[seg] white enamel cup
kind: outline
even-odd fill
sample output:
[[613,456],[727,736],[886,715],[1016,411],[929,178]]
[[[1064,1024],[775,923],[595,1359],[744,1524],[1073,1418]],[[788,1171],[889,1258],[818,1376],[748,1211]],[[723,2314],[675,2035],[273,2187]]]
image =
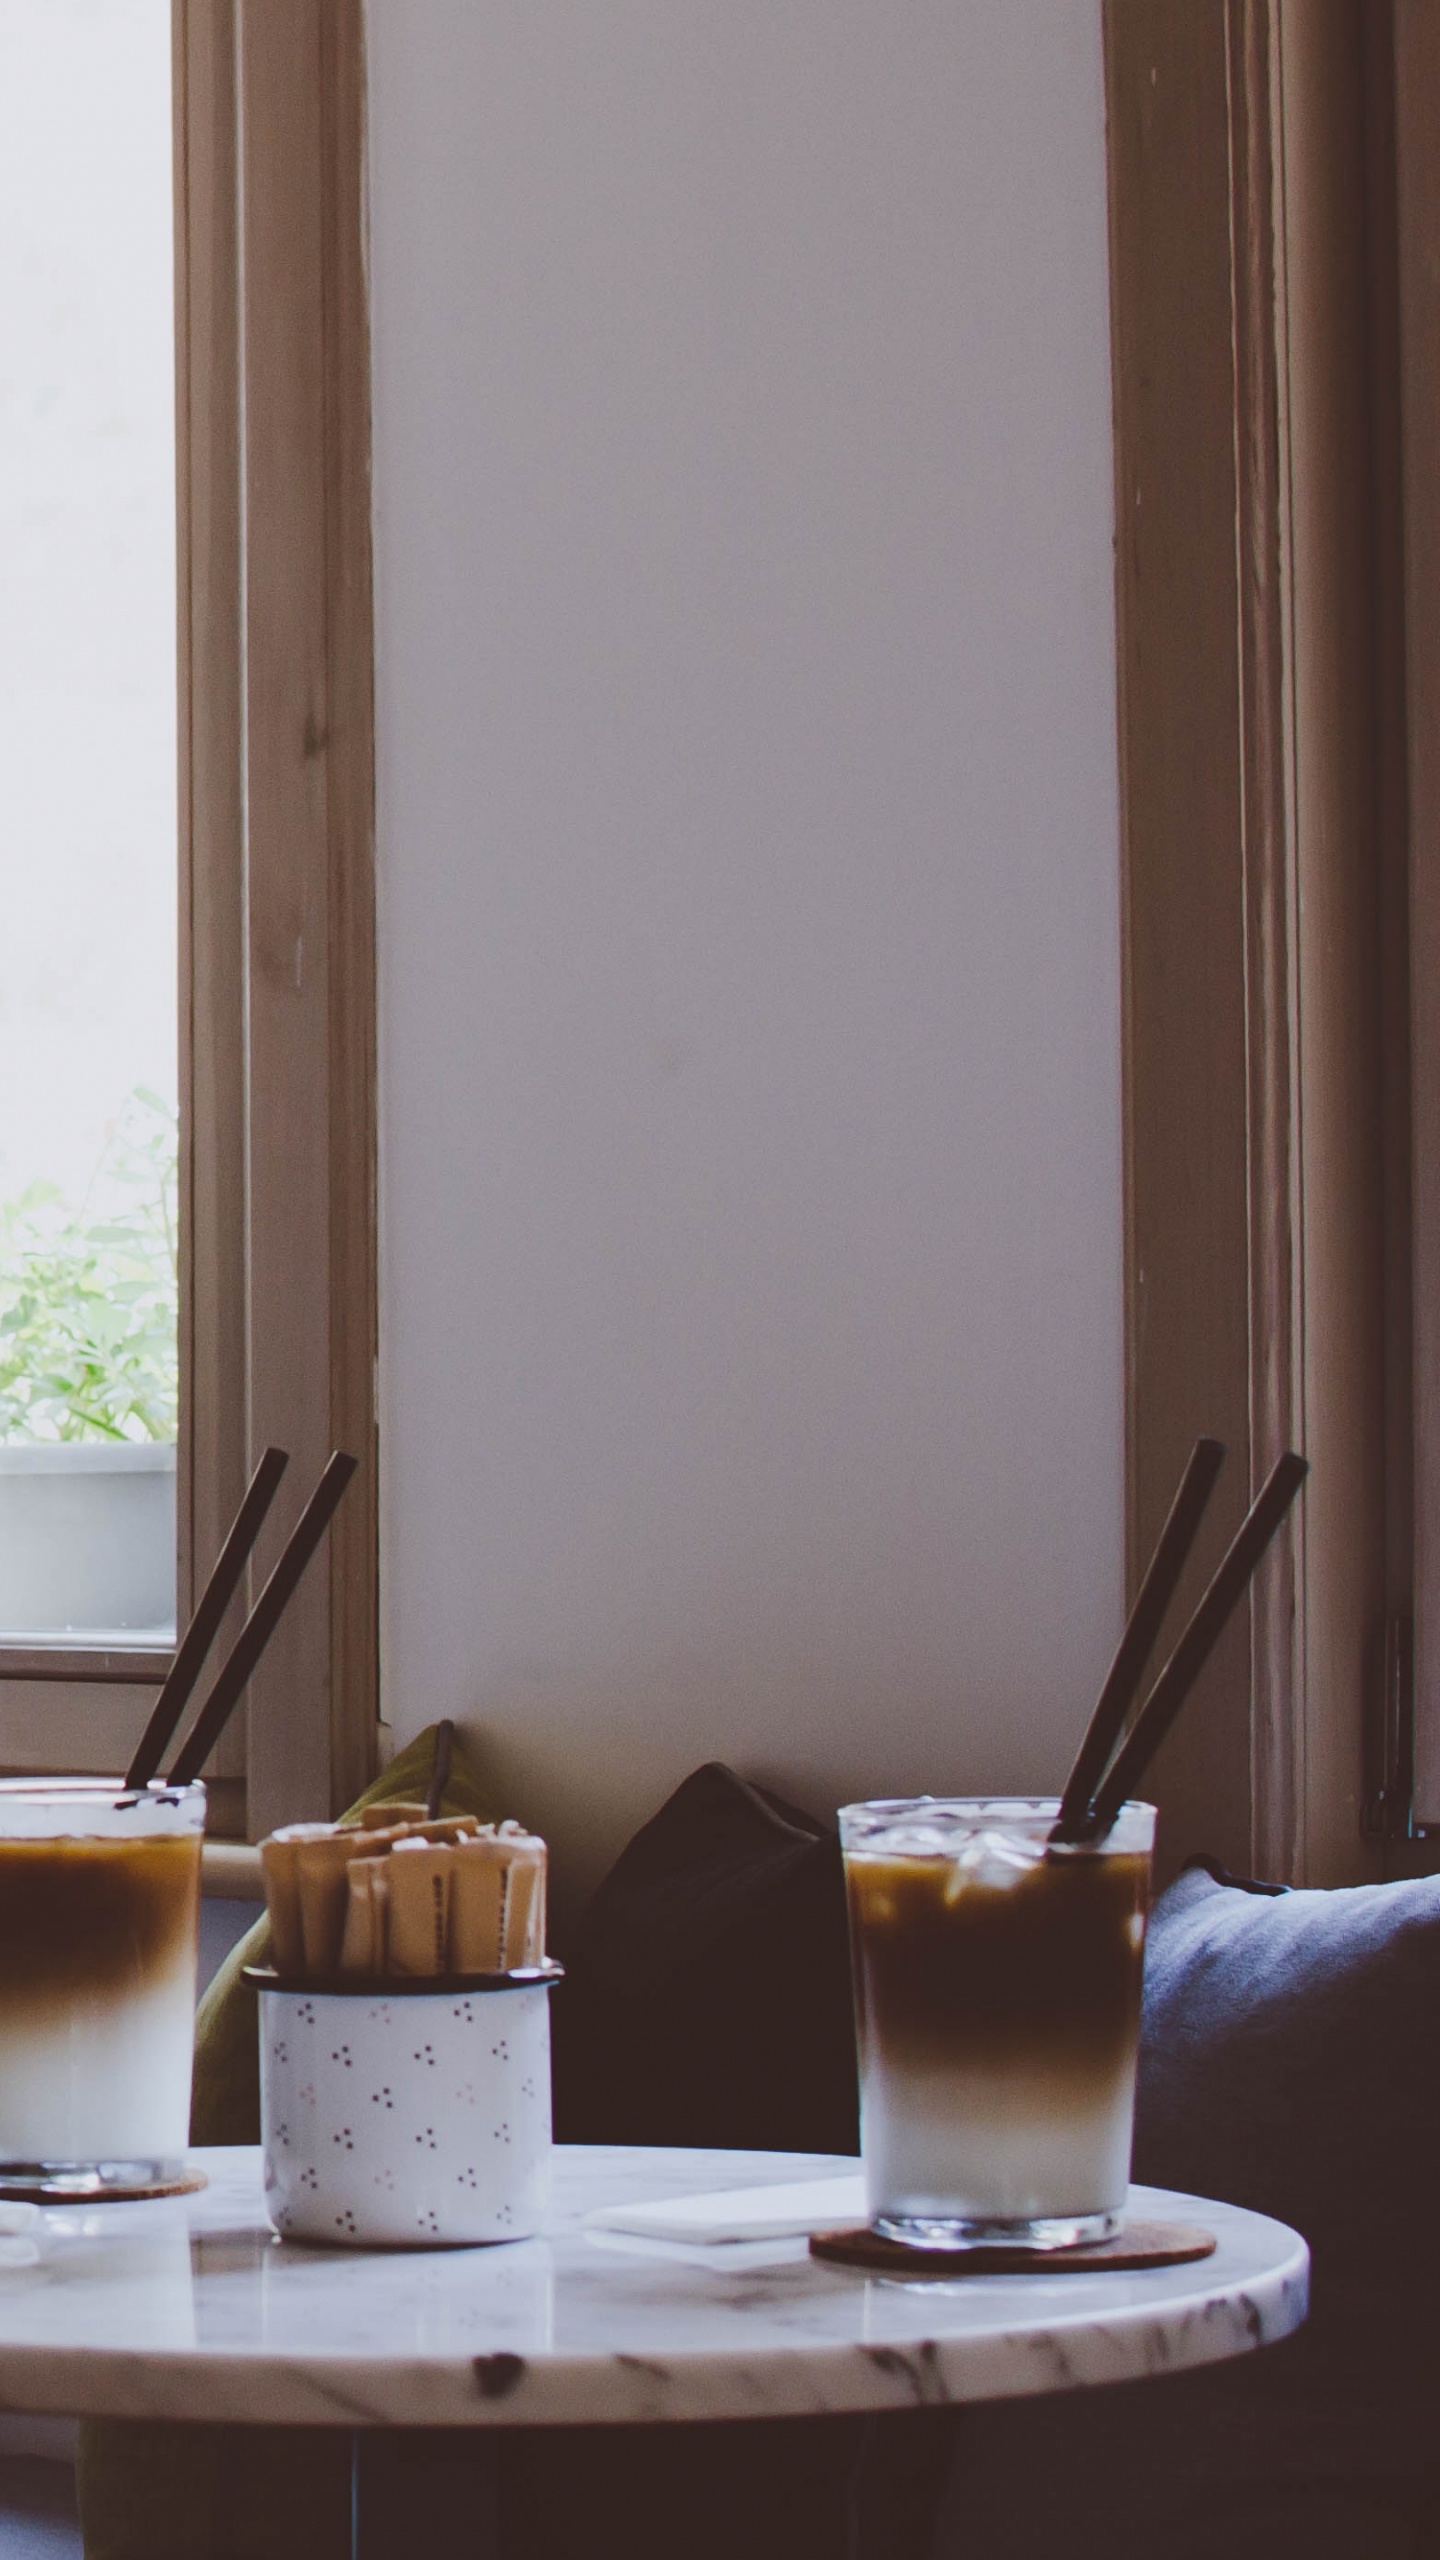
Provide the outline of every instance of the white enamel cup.
[[249,1974],[260,1994],[261,2113],[266,2211],[281,2237],[331,2245],[428,2247],[496,2242],[531,2236],[541,2228],[548,2204],[551,2139],[549,1992],[562,1969],[494,1976],[452,1988],[393,1980],[364,1989],[286,1987],[257,1969]]

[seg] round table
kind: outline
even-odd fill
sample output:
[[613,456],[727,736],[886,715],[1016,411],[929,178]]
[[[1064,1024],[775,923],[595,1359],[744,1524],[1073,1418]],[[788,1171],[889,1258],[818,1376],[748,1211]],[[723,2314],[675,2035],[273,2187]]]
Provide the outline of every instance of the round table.
[[592,2209],[692,2193],[834,2177],[855,2163],[793,2154],[558,2148],[554,2211],[545,2237],[495,2247],[383,2254],[282,2245],[264,2220],[258,2151],[216,2149],[194,2155],[209,2184],[185,2199],[49,2209],[32,2235],[5,2243],[0,2266],[0,2399],[10,2410],[368,2429],[626,2423],[884,2411],[1064,2390],[1182,2369],[1241,2354],[1287,2334],[1305,2317],[1308,2263],[1304,2242],[1285,2226],[1230,2206],[1137,2188],[1135,2213],[1206,2223],[1220,2244],[1211,2258],[1158,2270],[893,2281],[814,2262],[802,2237],[703,2246],[586,2227]]

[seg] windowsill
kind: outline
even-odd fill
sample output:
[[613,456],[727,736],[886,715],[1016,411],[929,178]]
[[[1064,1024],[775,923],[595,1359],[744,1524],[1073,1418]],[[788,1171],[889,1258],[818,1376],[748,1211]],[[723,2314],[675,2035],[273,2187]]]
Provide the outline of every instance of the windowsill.
[[265,1898],[259,1849],[240,1843],[205,1840],[201,1850],[201,1892],[206,1897],[262,1902]]
[[84,1630],[60,1635],[19,1633],[0,1636],[0,1680],[144,1684],[159,1687],[170,1669],[174,1643],[173,1627],[148,1630]]

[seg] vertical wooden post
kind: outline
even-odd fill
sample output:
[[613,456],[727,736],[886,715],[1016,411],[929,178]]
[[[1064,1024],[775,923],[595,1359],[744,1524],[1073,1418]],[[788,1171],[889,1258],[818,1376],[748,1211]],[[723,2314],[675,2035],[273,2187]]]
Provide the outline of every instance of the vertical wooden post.
[[1410,877],[1414,1347],[1416,1818],[1440,1827],[1440,470],[1437,466],[1437,422],[1440,418],[1440,179],[1434,121],[1440,109],[1440,19],[1426,0],[1395,0],[1395,88],[1405,585],[1405,637]]
[[1383,942],[1374,685],[1376,601],[1366,232],[1370,176],[1363,24],[1354,0],[1109,0],[1106,16],[1115,380],[1120,747],[1124,848],[1127,1351],[1130,1571],[1138,1574],[1194,1434],[1211,1429],[1231,1445],[1230,1478],[1196,1576],[1283,1445],[1300,1446],[1313,1460],[1302,1516],[1277,1545],[1156,1774],[1169,1857],[1203,1846],[1243,1869],[1337,1882],[1374,1870],[1360,1824],[1366,1684],[1387,1609]]
[[185,524],[189,606],[187,1230],[187,1513],[192,1571],[206,1570],[255,1452],[271,1439],[292,1451],[292,1477],[255,1563],[262,1575],[332,1445],[351,1447],[362,1473],[253,1684],[244,1747],[222,1765],[244,1772],[249,1830],[328,1811],[353,1795],[373,1770],[377,1709],[375,1435],[373,776],[368,443],[369,397],[363,237],[363,62],[359,0],[180,0],[177,51],[186,83]]

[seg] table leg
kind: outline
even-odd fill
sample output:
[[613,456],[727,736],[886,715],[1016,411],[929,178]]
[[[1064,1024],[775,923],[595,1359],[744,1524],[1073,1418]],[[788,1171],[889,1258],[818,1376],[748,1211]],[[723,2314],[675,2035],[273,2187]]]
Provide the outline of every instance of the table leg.
[[485,2430],[394,2430],[362,2427],[351,2431],[351,2560],[413,2560],[416,2549],[453,2550],[471,2560],[500,2560],[496,2442]]
[[930,2550],[957,2440],[959,2412],[947,2406],[867,2416],[861,2423],[859,2443],[849,2485],[846,2560],[903,2560]]

